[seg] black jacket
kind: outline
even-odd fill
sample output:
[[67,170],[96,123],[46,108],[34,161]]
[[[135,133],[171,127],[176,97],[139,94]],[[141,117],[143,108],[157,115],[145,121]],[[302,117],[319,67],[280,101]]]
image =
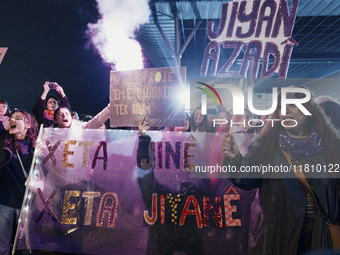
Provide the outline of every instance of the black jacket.
[[[247,173],[240,178],[240,176],[230,175],[230,179],[234,184],[242,189],[247,190],[259,188],[258,192],[255,199],[252,204],[252,210],[249,231],[249,254],[275,254],[290,255],[297,254],[299,239],[306,212],[306,193],[301,183],[295,177],[294,173],[291,172],[286,174],[286,178],[276,178],[272,174],[271,178],[247,178]],[[338,192],[334,184],[332,179],[322,178],[308,178],[308,173],[305,173],[306,178],[313,188],[319,202],[322,207],[328,214],[330,219],[334,222],[339,221],[339,199]],[[326,222],[321,213],[320,210],[316,210],[316,214],[312,238],[312,250],[326,249],[331,249],[331,242]],[[252,149],[250,145],[248,153],[245,157],[238,155],[232,164],[239,167],[242,165],[254,165],[255,160],[252,157]],[[271,161],[273,165],[280,165],[289,166],[288,161],[278,146]],[[324,157],[321,153],[317,155],[299,159],[301,164],[311,164],[316,162],[325,166],[325,161]],[[225,158],[224,165],[230,164],[228,158]]]
[[[14,152],[7,148],[0,151],[0,157],[1,161],[0,168],[0,204],[3,205],[14,208],[19,209],[21,208],[26,188],[25,185],[26,178],[25,177],[19,160],[15,151]],[[22,153],[19,153],[21,159],[26,172],[28,175],[32,162],[34,149],[29,141],[24,140],[19,142],[19,145],[24,149]]]

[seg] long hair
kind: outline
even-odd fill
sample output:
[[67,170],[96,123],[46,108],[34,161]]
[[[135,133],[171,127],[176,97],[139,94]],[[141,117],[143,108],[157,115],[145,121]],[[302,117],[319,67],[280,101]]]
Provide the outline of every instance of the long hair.
[[[17,110],[16,108],[15,112],[20,112],[24,115],[24,119],[25,123],[30,124],[30,128],[27,131],[25,138],[27,140],[32,144],[32,147],[35,147],[35,145],[37,137],[37,126],[36,122],[28,112],[24,110]],[[17,150],[21,152],[21,148],[15,136],[7,133],[7,136],[4,142],[1,147],[7,147],[12,151],[13,151]],[[13,114],[14,112],[10,113]]]
[[6,101],[2,99],[0,99],[0,104],[2,104],[6,105],[7,109],[6,114],[5,112],[5,116],[9,116],[10,114],[9,110],[9,106],[7,102],[8,101]]
[[[307,115],[306,126],[309,130],[313,128],[317,131],[324,141],[324,150],[323,152],[327,163],[339,163],[340,159],[339,155],[340,149],[340,138],[339,133],[329,121],[323,112],[315,102],[313,94],[310,100],[302,105],[312,114],[308,116]],[[273,121],[273,125],[271,121],[266,123],[266,124],[256,138],[253,144],[251,145],[252,157],[256,162],[257,164],[266,163],[271,163],[274,153],[279,146],[278,142],[279,138],[279,133],[282,128],[280,121]],[[279,119],[279,113],[281,109],[281,93],[278,94],[278,107],[271,117],[271,119]],[[302,93],[293,93],[291,98],[302,98]]]
[[47,103],[50,98],[52,98],[56,100],[58,104],[58,107],[56,108],[60,107],[60,101],[57,97],[53,96],[48,96],[45,101],[45,106],[44,110],[48,109],[47,108]]
[[189,121],[189,129],[185,132],[190,132],[191,120],[191,119],[188,113],[186,111],[185,114]]
[[325,101],[319,104],[319,105],[325,114],[335,126],[335,127],[339,129],[340,127],[340,116],[339,114],[340,110],[340,106],[337,102],[333,101]]
[[206,132],[210,129],[207,117],[207,115],[203,115],[203,120],[196,128],[195,121],[195,113],[201,108],[196,108],[194,112],[191,115],[189,119],[190,123],[190,130],[195,131],[197,127],[197,131],[202,132]]

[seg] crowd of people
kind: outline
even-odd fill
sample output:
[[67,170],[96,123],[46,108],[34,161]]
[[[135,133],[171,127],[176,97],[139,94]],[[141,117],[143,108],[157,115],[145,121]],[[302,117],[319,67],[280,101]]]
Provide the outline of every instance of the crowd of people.
[[[252,178],[247,174],[229,173],[227,177],[235,186],[244,190],[257,190],[251,206],[248,240],[248,254],[314,254],[312,251],[318,251],[315,254],[338,254],[332,251],[333,245],[328,228],[330,224],[336,225],[340,223],[340,180],[327,175],[315,176],[305,169],[298,168],[295,175],[292,170],[283,178],[276,178],[264,176],[260,178]],[[271,116],[264,116],[281,121],[256,126],[257,121],[253,121],[250,110],[246,109],[244,115],[233,118],[231,113],[222,108],[208,119],[207,115],[203,115],[200,108],[193,111],[190,120],[190,131],[195,132],[213,132],[226,133],[222,146],[225,166],[232,165],[239,169],[243,166],[248,165],[289,165],[311,167],[317,165],[340,165],[340,142],[338,116],[339,104],[329,97],[319,97],[315,101],[313,97],[304,105],[312,115],[306,117],[296,105],[288,105],[286,115],[281,114],[280,106]],[[199,228],[194,224],[184,231],[176,226],[168,225],[155,225],[150,228],[148,241],[147,254],[173,254],[176,250],[191,254],[202,254],[202,241]],[[139,182],[144,200],[149,207],[153,192],[160,193],[168,192],[169,188],[159,184],[154,175],[154,169],[149,169],[140,174]],[[146,159],[149,164],[148,152],[151,139],[142,131],[137,154],[137,162],[142,169],[141,159]],[[250,145],[245,153],[241,153],[234,135],[235,133],[254,134]],[[167,230],[176,233],[171,240],[158,241]],[[292,99],[304,98],[304,93],[293,93],[287,96]],[[216,126],[212,125],[215,119],[229,120],[226,122],[220,120]],[[236,124],[233,129],[230,124],[232,119]],[[285,119],[287,126],[279,125]],[[191,237],[190,241],[186,241],[189,232]],[[218,146],[218,141],[213,141],[214,145]]]
[[[328,228],[328,224],[338,224],[340,219],[340,183],[338,178],[332,178],[328,175],[316,176],[308,169],[318,164],[324,166],[339,165],[340,139],[335,120],[323,106],[318,107],[313,98],[303,106],[313,115],[305,116],[296,105],[288,105],[286,115],[282,115],[280,107],[273,113],[273,118],[292,122],[296,120],[296,125],[281,126],[277,121],[274,126],[266,125],[249,147],[246,155],[242,156],[239,150],[238,145],[233,135],[229,134],[225,136],[222,148],[225,154],[224,165],[233,165],[238,167],[250,165],[254,166],[267,165],[275,166],[286,165],[294,165],[296,171],[289,171],[284,178],[270,175],[259,178],[251,178],[249,174],[231,173],[227,176],[236,186],[244,190],[257,189],[257,193],[253,203],[250,219],[248,247],[249,254],[303,254],[312,250],[332,250],[332,242]],[[294,99],[303,98],[302,93],[291,93],[288,98]]]
[[[312,99],[305,105],[313,116],[305,116],[296,108],[289,106],[287,115],[298,122],[297,126],[286,128],[276,124],[272,127],[267,125],[257,127],[248,124],[252,117],[250,111],[246,108],[244,116],[235,116],[235,123],[246,123],[242,126],[231,128],[232,113],[221,107],[217,114],[208,119],[207,115],[203,115],[200,108],[195,109],[190,116],[185,113],[185,127],[168,128],[168,130],[186,132],[213,132],[226,133],[222,147],[225,156],[224,165],[232,164],[240,167],[241,165],[280,164],[286,165],[291,163],[308,164],[317,162],[321,164],[339,164],[340,138],[338,133],[339,123],[339,104],[329,97],[321,97],[316,100]],[[236,186],[246,190],[258,189],[252,212],[249,233],[249,254],[263,254],[268,251],[277,254],[301,254],[307,251],[321,249],[331,249],[332,245],[327,228],[326,219],[335,224],[340,220],[339,183],[336,179],[314,179],[308,177],[277,179],[254,179],[230,175],[228,177]],[[110,117],[110,104],[88,122],[81,122],[76,112],[72,112],[68,99],[62,87],[55,82],[46,81],[43,86],[43,93],[33,107],[33,117],[28,111],[14,108],[11,112],[6,100],[0,99],[0,254],[9,254],[25,191],[25,182],[28,175],[38,133],[38,127],[44,127],[100,129]],[[231,131],[235,133],[256,133],[255,138],[250,146],[246,155],[241,154]],[[138,156],[148,155],[147,150],[150,140],[145,133],[146,125],[142,125],[140,129],[141,135]],[[193,229],[192,246],[186,252],[190,254],[202,254],[200,237],[194,238],[195,229]],[[141,186],[150,185],[150,195],[157,187],[151,170],[149,175],[153,184],[141,182]],[[279,107],[271,117],[282,120],[287,117],[282,115]],[[308,179],[307,183],[312,187],[312,194],[299,179]],[[212,126],[215,119],[225,119],[229,122]],[[60,98],[47,95],[52,89],[60,94]],[[291,98],[299,98],[299,93],[291,94]],[[326,216],[318,210],[318,206],[322,207],[322,212],[326,212]],[[317,202],[312,199],[317,197]]]
[[[110,104],[88,122],[81,122],[76,112],[72,112],[68,99],[63,89],[58,83],[46,81],[43,86],[43,92],[40,98],[36,102],[33,108],[33,117],[28,111],[14,108],[11,112],[8,104],[4,99],[0,100],[0,254],[10,254],[11,249],[11,245],[20,214],[20,211],[24,197],[26,187],[25,184],[30,168],[32,162],[35,144],[38,133],[38,127],[77,128],[94,129],[103,127],[110,115]],[[52,89],[59,93],[60,98],[48,95]],[[27,250],[20,253],[25,254]]]

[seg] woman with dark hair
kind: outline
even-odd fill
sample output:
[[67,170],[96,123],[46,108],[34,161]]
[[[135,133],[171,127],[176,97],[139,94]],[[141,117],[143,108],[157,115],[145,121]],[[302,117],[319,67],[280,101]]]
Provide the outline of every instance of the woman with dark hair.
[[28,175],[33,157],[34,148],[37,137],[37,130],[36,123],[30,114],[23,110],[18,110],[11,114],[9,121],[9,130],[1,133],[2,142],[0,146],[0,254],[10,254],[10,246],[13,234],[13,223],[18,223],[19,216],[25,192],[25,182]]
[[230,126],[231,114],[227,111],[225,107],[220,107],[219,110],[217,119],[220,119],[228,121],[227,123],[219,124],[217,125],[216,130],[217,133],[228,133],[230,128]]
[[[37,101],[34,106],[33,111],[33,113],[37,121],[39,126],[43,123],[43,127],[50,127],[54,125],[54,111],[59,107],[68,107],[70,110],[70,106],[67,98],[62,87],[58,84],[55,82],[50,82],[46,81],[43,86],[44,90],[41,96]],[[51,89],[53,89],[57,91],[60,95],[60,102],[56,97],[52,96],[47,97],[47,95]]]
[[4,100],[0,99],[0,130],[6,129],[7,130],[8,130],[9,116],[9,108],[8,103]]
[[215,129],[211,127],[208,122],[207,115],[202,115],[201,109],[199,108],[198,108],[191,114],[190,119],[190,130],[193,132],[213,132],[214,130]]
[[[272,119],[277,119],[281,121],[268,122],[248,149],[248,153],[243,158],[240,153],[234,137],[228,134],[224,139],[223,148],[225,155],[224,165],[231,164],[238,167],[255,166],[283,166],[290,170],[283,174],[271,173],[262,177],[251,178],[249,173],[227,174],[231,181],[237,186],[245,190],[259,188],[253,202],[249,233],[249,254],[301,254],[307,251],[332,248],[332,244],[328,230],[326,217],[335,225],[339,220],[339,193],[337,179],[332,179],[323,171],[319,175],[311,170],[317,166],[328,167],[339,163],[340,141],[337,131],[330,126],[324,115],[317,106],[313,98],[303,105],[312,115],[305,116],[296,105],[287,105],[286,115],[281,114],[281,108],[277,109],[273,115]],[[302,93],[290,93],[287,98],[302,98],[306,96]]]
[[339,116],[340,108],[340,104],[338,103],[333,99],[329,97],[323,96],[321,96],[315,99],[316,102],[323,111],[328,118],[334,126],[338,129],[340,128],[340,114]]
[[190,117],[188,113],[186,111],[184,114],[184,123],[185,123],[183,127],[182,126],[172,127],[167,127],[166,129],[167,131],[182,132],[190,132]]
[[55,110],[54,120],[55,124],[54,127],[65,128],[71,128],[92,129],[98,129],[102,127],[109,118],[110,116],[110,104],[108,104],[105,108],[94,117],[88,122],[81,122],[76,120],[72,118],[72,114],[70,109],[66,107],[60,107]]

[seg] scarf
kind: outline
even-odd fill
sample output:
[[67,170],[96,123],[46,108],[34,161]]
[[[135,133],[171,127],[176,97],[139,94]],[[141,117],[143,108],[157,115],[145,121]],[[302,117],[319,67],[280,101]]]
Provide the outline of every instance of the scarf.
[[304,156],[312,156],[317,154],[321,152],[324,148],[324,143],[322,139],[317,131],[313,129],[311,129],[308,134],[306,138],[302,139],[292,138],[287,134],[285,130],[281,130],[279,133],[279,147],[291,155],[292,159],[292,162],[296,162],[299,157]]
[[51,110],[46,109],[45,111],[44,109],[44,117],[49,120],[54,120],[54,112],[55,111]]
[[9,124],[9,116],[0,116],[0,121],[5,129],[8,130]]

